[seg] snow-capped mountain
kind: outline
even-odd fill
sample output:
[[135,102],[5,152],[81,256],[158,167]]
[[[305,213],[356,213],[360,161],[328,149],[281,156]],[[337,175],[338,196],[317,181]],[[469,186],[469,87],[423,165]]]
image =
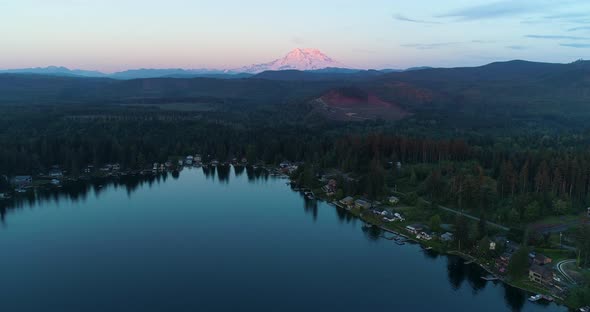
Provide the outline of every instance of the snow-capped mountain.
[[253,65],[231,70],[237,72],[254,74],[269,70],[300,70],[304,71],[311,70],[315,70],[327,68],[344,68],[345,66],[331,58],[317,49],[304,49],[296,48],[283,57],[267,63]]

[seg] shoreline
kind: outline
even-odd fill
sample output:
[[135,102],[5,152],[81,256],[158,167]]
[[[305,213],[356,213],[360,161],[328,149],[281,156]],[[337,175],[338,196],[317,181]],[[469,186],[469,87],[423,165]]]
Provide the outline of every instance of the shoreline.
[[[493,282],[497,281],[509,286],[531,294],[541,294],[545,295],[549,293],[543,291],[539,293],[539,289],[532,289],[515,283],[508,280],[504,277],[499,276],[476,258],[466,253],[456,250],[451,250],[445,251],[436,244],[429,244],[425,241],[416,239],[411,237],[407,234],[401,233],[404,228],[398,228],[401,230],[396,230],[388,228],[381,224],[377,224],[371,220],[364,217],[362,212],[358,213],[358,214],[342,206],[335,200],[334,201],[322,195],[316,196],[316,200],[323,201],[336,207],[336,209],[342,209],[362,221],[383,231],[398,235],[403,237],[407,240],[420,245],[423,248],[430,248],[443,255],[450,255],[459,257],[478,266],[484,270],[489,274],[497,278]],[[565,298],[561,298],[550,294],[548,295],[555,299],[551,302],[571,310],[576,308],[567,305]]]

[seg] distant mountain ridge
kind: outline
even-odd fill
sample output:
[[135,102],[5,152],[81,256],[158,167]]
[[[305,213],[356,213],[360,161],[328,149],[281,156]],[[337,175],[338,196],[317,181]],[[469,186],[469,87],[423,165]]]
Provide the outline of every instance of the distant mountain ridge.
[[[203,68],[199,69],[166,68],[162,69],[144,68],[126,70],[109,74],[98,71],[73,69],[72,70],[65,67],[57,66],[0,70],[0,73],[33,74],[60,76],[89,77],[99,77],[126,80],[131,79],[154,78],[198,78],[198,77],[227,79],[234,78],[245,78],[268,71],[295,71],[312,72],[318,74],[356,74],[364,70],[350,68],[335,60],[317,49],[307,48],[298,48],[289,52],[283,57],[270,62],[252,65],[228,70]],[[392,72],[399,72],[404,70],[392,69],[383,69],[381,73]]]

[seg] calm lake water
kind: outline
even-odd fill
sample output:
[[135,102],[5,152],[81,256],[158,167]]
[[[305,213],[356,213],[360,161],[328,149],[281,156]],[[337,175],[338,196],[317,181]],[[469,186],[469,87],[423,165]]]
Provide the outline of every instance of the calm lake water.
[[362,228],[362,222],[327,204],[308,201],[288,187],[283,179],[256,176],[250,172],[236,172],[233,168],[220,172],[204,172],[202,168],[184,169],[177,177],[171,175],[141,183],[95,185],[73,190],[65,189],[70,195],[52,195],[44,199],[21,203],[5,212],[0,232],[0,311],[245,311],[561,311],[567,311],[562,307],[528,302],[526,293],[498,283],[484,281],[479,267],[465,264],[461,259],[424,252],[418,245],[398,245]]

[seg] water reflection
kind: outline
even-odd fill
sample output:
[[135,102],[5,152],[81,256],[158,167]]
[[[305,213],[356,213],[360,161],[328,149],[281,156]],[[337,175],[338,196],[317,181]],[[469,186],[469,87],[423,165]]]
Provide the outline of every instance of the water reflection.
[[[58,202],[62,200],[85,201],[90,195],[101,196],[106,190],[114,188],[123,188],[129,196],[145,185],[151,186],[166,182],[168,178],[178,179],[181,172],[176,171],[153,174],[129,176],[85,180],[76,182],[64,183],[62,188],[52,188],[42,189],[19,196],[15,200],[0,202],[0,215],[3,221],[9,212],[49,201]],[[475,264],[467,265],[461,257],[449,256],[428,250],[422,250],[423,257],[432,261],[434,265],[442,265],[446,260],[447,280],[451,288],[457,291],[464,287],[470,290],[473,294],[478,295],[487,287],[487,282],[480,278],[487,273]],[[226,184],[240,176],[245,176],[249,182],[269,180],[270,176],[268,171],[261,168],[236,166],[220,166],[214,167],[208,166],[192,170],[200,170],[206,178]],[[501,284],[503,288],[504,300],[507,308],[513,311],[520,311],[526,306],[526,293],[517,289]],[[369,242],[377,242],[384,240],[395,248],[409,248],[411,247],[394,245],[392,241],[383,238],[384,234],[382,230],[374,226],[361,226],[362,234]],[[302,192],[304,213],[317,221],[319,213],[319,208],[326,209],[328,206],[320,207],[320,201],[306,198]],[[345,224],[361,222],[346,210],[332,206],[338,222]],[[235,177],[231,177],[231,168],[234,168]],[[413,249],[419,249],[414,244]],[[296,209],[301,209],[299,205]]]
[[[60,187],[52,186],[42,187],[31,190],[23,194],[19,194],[8,200],[0,200],[0,220],[3,224],[11,211],[16,211],[26,206],[31,206],[40,205],[46,202],[53,202],[58,203],[63,200],[69,200],[73,202],[84,202],[91,193],[99,197],[103,192],[109,188],[124,188],[129,197],[137,190],[144,185],[151,187],[160,183],[164,183],[170,177],[176,180],[180,178],[180,170],[175,170],[154,173],[150,172],[142,174],[133,174],[96,178],[87,178],[74,181],[64,181]],[[248,172],[248,181],[253,182],[257,180],[268,180],[269,176],[268,171],[262,168],[245,167],[241,166],[220,165],[216,167],[212,166],[203,166],[201,169],[207,179],[216,180],[225,184],[229,183],[232,169],[233,167],[235,176],[241,176],[245,171]],[[317,219],[317,203],[306,203],[306,212],[308,208]],[[191,167],[183,170],[193,170]]]

